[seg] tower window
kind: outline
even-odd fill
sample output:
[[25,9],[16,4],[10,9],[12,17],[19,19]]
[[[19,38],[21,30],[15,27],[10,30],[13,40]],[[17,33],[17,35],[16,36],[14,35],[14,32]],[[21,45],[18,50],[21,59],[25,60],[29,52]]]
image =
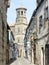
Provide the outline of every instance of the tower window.
[[23,11],[21,11],[21,15],[23,15]]

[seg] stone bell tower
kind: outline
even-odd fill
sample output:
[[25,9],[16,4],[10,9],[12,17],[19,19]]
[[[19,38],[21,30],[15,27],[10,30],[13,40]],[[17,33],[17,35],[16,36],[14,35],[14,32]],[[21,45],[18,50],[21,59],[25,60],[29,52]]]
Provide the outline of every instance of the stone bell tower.
[[[17,14],[16,23],[19,19],[19,23],[21,19],[23,20],[22,23],[26,23],[27,23],[26,18],[26,13],[27,9],[21,6],[22,7],[20,7],[16,9]],[[25,22],[24,21],[25,19]]]
[[27,26],[27,22],[26,13],[27,9],[23,7],[20,7],[16,9],[17,17],[16,16],[15,29],[15,43],[19,44],[18,45],[18,49],[19,55],[20,57],[24,56],[24,39]]

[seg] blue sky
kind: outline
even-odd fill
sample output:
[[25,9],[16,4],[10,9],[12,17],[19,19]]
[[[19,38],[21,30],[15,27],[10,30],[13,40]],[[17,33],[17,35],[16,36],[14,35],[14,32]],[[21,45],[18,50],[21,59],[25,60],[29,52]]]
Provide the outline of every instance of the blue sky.
[[11,0],[10,4],[10,8],[8,8],[7,15],[7,21],[10,25],[10,23],[14,23],[16,20],[16,8],[17,8],[22,5],[26,8],[27,8],[27,12],[26,15],[27,13],[27,18],[28,22],[29,22],[33,12],[36,7],[36,0]]

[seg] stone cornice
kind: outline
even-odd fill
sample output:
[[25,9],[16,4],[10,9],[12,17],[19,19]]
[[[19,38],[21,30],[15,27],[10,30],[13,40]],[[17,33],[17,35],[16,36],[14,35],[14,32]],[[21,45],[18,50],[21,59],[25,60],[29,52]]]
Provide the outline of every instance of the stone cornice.
[[22,24],[27,25],[29,24],[23,23],[15,23],[15,25],[19,25]]

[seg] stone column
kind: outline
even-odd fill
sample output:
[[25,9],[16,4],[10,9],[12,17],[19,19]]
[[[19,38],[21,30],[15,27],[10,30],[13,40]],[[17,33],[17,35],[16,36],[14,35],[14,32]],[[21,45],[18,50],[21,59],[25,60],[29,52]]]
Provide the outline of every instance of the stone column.
[[32,48],[32,62],[34,65],[34,50]]

